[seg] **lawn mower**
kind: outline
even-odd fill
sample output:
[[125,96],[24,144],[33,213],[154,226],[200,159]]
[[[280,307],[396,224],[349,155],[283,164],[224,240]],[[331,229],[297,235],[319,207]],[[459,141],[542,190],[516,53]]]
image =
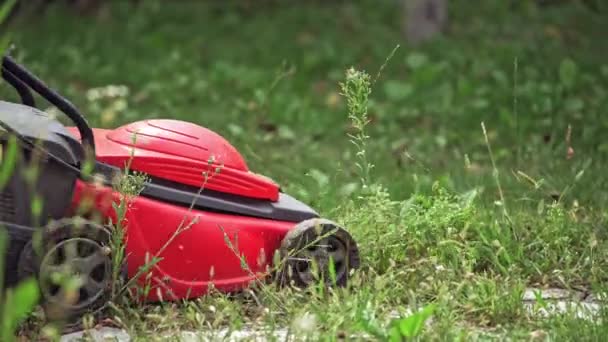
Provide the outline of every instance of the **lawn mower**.
[[[108,302],[118,266],[121,279],[132,279],[133,288],[143,289],[138,298],[150,302],[184,300],[205,295],[211,288],[228,293],[241,291],[257,281],[274,282],[284,286],[306,287],[312,284],[343,287],[360,263],[357,245],[347,230],[336,223],[320,217],[315,210],[287,194],[273,180],[252,172],[238,151],[220,135],[194,123],[165,119],[142,120],[113,129],[91,128],[76,107],[7,54],[2,58],[2,77],[19,95],[21,103],[0,101],[0,141],[3,172],[10,168],[12,172],[0,191],[0,224],[8,233],[10,241],[6,259],[5,285],[11,286],[28,277],[37,277],[45,312],[61,312],[63,317],[77,317],[101,308]],[[143,182],[136,194],[125,198],[115,179],[134,173],[144,174]],[[71,120],[74,126],[63,125],[60,120],[37,108],[32,90]],[[124,263],[117,266],[112,241],[118,225],[123,228]],[[73,276],[71,297],[60,281],[65,273]],[[120,203],[128,198],[123,217],[119,214]]]

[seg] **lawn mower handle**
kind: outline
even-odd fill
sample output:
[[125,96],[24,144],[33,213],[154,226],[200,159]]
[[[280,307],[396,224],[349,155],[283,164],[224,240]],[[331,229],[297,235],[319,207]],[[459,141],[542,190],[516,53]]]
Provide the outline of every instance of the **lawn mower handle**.
[[56,107],[73,121],[80,133],[83,144],[88,145],[92,152],[95,153],[95,145],[93,132],[84,117],[72,103],[56,92],[51,89],[42,81],[25,68],[17,63],[9,56],[3,56],[2,63],[2,77],[17,90],[24,104],[35,108],[35,101],[28,87],[32,89]]

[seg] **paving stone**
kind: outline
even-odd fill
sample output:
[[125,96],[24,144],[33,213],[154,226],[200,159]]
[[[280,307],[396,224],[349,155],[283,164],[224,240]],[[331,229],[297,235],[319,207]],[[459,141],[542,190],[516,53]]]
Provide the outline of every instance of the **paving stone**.
[[[130,342],[131,339],[127,332],[121,329],[114,328],[108,327],[102,327],[99,329],[93,329],[86,331],[87,337],[91,337],[95,342]],[[71,342],[90,341],[90,339],[85,339],[85,331],[80,331],[61,336],[60,342]]]
[[574,312],[577,318],[593,320],[596,320],[601,307],[598,303],[581,302],[557,301],[553,302],[547,303],[546,307],[539,307],[533,303],[523,303],[530,313],[535,313],[545,317],[552,315]]
[[[583,294],[579,292],[573,292],[561,289],[542,289],[542,298],[548,301],[546,307],[540,308],[536,302],[535,289],[526,289],[523,298],[524,306],[530,313],[545,316],[574,312],[578,318],[597,320],[597,313],[601,310],[600,299],[605,297],[591,295],[583,300]],[[288,333],[287,329],[278,329],[270,333],[250,327],[237,331],[231,331],[227,329],[212,331],[181,331],[179,340],[184,342],[223,341],[267,341],[272,335],[272,339],[285,340]],[[89,330],[88,332],[95,342],[130,342],[131,338],[125,330],[107,327]],[[85,334],[81,331],[62,336],[60,342],[80,342]],[[393,319],[402,316],[395,311],[388,316]],[[352,336],[356,339],[363,336]]]
[[585,298],[585,302],[598,303],[606,301],[608,298],[607,294],[591,294]]
[[181,335],[180,342],[192,342],[223,341],[267,341],[270,336],[277,340],[285,340],[287,337],[287,329],[279,329],[274,331],[270,334],[267,332],[247,328],[239,331],[229,331],[225,329],[211,333],[210,332],[206,332],[184,331],[179,334]]
[[555,288],[541,289],[533,288],[529,288],[524,291],[523,300],[526,301],[536,301],[536,292],[541,291],[541,298],[547,300],[582,300],[584,296],[583,292],[575,291],[571,291],[563,289]]

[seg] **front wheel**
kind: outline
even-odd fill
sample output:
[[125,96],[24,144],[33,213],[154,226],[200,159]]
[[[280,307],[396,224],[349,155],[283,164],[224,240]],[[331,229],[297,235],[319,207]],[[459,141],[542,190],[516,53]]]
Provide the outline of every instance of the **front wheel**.
[[284,237],[279,252],[283,263],[278,274],[278,281],[280,285],[293,285],[297,287],[306,287],[320,281],[329,286],[334,285],[342,287],[346,286],[352,270],[358,269],[360,264],[360,257],[356,243],[352,237],[346,230],[330,220],[324,219],[310,219],[301,222]]

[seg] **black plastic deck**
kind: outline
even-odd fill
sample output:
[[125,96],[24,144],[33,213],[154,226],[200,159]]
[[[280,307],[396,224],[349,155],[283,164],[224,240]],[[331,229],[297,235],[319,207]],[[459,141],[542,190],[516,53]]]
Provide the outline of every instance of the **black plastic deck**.
[[[287,194],[280,192],[278,201],[274,202],[267,200],[251,198],[205,189],[200,190],[199,188],[162,179],[148,176],[149,181],[145,183],[140,195],[149,198],[184,207],[191,207],[200,210],[239,215],[291,222],[299,222],[307,219],[319,217],[318,213],[309,206]],[[107,179],[112,179],[115,174],[119,172],[118,168],[97,161],[95,171],[103,175]]]

